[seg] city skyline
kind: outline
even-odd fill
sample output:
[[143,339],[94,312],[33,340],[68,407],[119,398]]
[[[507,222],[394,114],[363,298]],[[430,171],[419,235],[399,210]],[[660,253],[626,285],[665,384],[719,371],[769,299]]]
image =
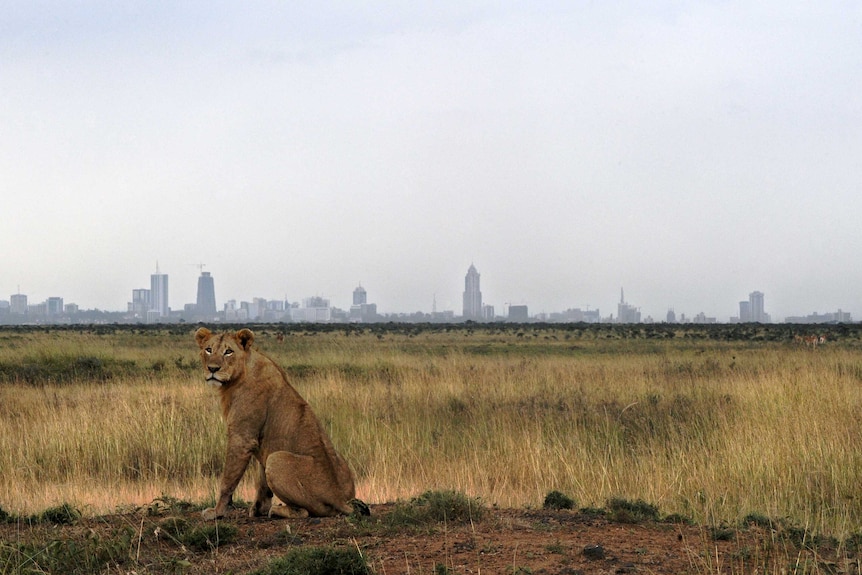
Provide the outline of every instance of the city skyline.
[[[127,313],[126,320],[150,323],[181,320],[192,321],[229,321],[267,318],[271,321],[375,321],[413,314],[429,314],[428,310],[397,311],[383,314],[378,314],[377,303],[368,303],[368,292],[360,282],[352,291],[352,303],[345,309],[337,305],[331,305],[329,298],[318,296],[290,299],[251,297],[247,300],[226,299],[220,309],[215,296],[215,278],[199,263],[200,274],[197,280],[197,294],[195,302],[187,302],[176,308],[170,306],[169,274],[161,272],[157,263],[155,273],[150,275],[150,289],[133,288],[125,310],[102,310],[108,312]],[[458,316],[453,309],[437,310],[435,297],[430,315],[436,320],[479,321],[511,320],[524,321],[531,320],[581,322],[646,323],[733,323],[737,322],[776,323],[852,322],[852,313],[841,309],[824,311],[802,312],[776,320],[766,311],[765,294],[757,290],[750,292],[747,299],[739,301],[737,314],[722,318],[707,315],[704,311],[678,313],[673,306],[668,307],[665,315],[642,314],[641,307],[626,301],[624,287],[620,287],[620,297],[616,307],[616,314],[602,314],[600,308],[591,309],[572,306],[565,309],[536,311],[527,304],[505,302],[502,312],[494,313],[495,306],[483,301],[480,282],[481,275],[472,262],[465,275],[462,313]],[[64,298],[55,295],[39,303],[28,302],[27,294],[10,295],[10,301],[0,300],[0,313],[24,315],[35,309],[34,316],[57,317],[63,316]],[[76,313],[80,307],[70,302]]]
[[501,316],[506,305],[528,305],[531,314],[576,308],[616,313],[620,294],[645,317],[665,318],[668,311],[722,319],[739,315],[738,304],[754,290],[764,292],[772,319],[842,309],[862,318],[860,244],[862,121],[859,29],[862,5],[831,0],[813,3],[745,2],[500,2],[324,3],[311,9],[298,3],[218,4],[199,2],[58,3],[51,5],[13,0],[1,21],[0,187],[6,212],[1,243],[0,298],[20,292],[39,302],[58,295],[84,309],[124,310],[133,288],[146,289],[154,261],[170,276],[171,306],[196,303],[199,262],[215,277],[218,302],[260,297],[299,299],[317,294],[347,310],[353,287],[361,280],[381,314],[432,309],[462,311],[464,269],[474,260],[482,274],[482,297]]

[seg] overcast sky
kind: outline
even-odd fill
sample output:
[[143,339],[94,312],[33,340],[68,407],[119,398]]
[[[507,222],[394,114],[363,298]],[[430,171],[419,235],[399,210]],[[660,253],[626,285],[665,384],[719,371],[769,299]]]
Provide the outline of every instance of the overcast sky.
[[0,1],[0,190],[2,197],[0,300],[21,290],[34,304],[55,295],[84,308],[124,310],[134,288],[147,288],[156,265],[170,276],[170,306],[176,310],[195,300],[199,263],[214,276],[218,308],[228,299],[325,297],[346,309],[359,282],[382,313],[437,310],[461,312],[464,277],[471,262],[480,271],[483,299],[502,313],[507,303],[528,305],[531,313],[581,307],[615,314],[622,286],[628,302],[661,321],[670,307],[689,316],[702,312],[726,322],[751,291],[761,290],[773,319],[843,309],[862,321],[862,5],[855,1],[660,1],[210,2],[52,2]]

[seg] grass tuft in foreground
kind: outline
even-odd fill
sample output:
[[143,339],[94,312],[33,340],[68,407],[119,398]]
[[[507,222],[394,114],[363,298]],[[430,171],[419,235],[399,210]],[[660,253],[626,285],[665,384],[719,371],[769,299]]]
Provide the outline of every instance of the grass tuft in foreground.
[[370,575],[372,572],[358,549],[353,548],[315,547],[293,549],[283,557],[273,560],[265,569],[256,571],[249,575]]
[[555,490],[548,493],[545,498],[543,504],[543,509],[555,509],[559,510],[564,509],[573,509],[575,506],[575,500],[560,491]]
[[484,506],[478,498],[471,498],[463,493],[451,490],[427,491],[421,495],[406,502],[398,502],[394,510],[385,518],[388,526],[394,528],[405,526],[417,526],[441,523],[451,523],[460,524],[480,520],[485,512]]
[[8,543],[0,541],[0,573],[61,573],[70,575],[87,574],[102,572],[107,565],[122,565],[130,561],[129,550],[135,534],[132,528],[117,530],[111,537],[105,537],[92,533],[86,533],[81,538],[71,539],[52,539],[37,543]]

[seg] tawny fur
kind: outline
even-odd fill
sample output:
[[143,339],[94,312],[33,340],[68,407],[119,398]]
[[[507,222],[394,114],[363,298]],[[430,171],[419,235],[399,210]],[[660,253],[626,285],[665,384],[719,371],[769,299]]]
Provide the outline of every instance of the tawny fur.
[[[252,516],[270,515],[289,516],[328,516],[352,512],[351,500],[355,497],[354,479],[347,463],[336,451],[309,405],[289,383],[285,374],[272,360],[252,347],[254,335],[249,329],[217,334],[201,327],[195,334],[208,383],[219,388],[222,412],[227,428],[228,442],[219,496],[216,506],[202,511],[205,519],[214,519],[223,516],[251,458],[257,459],[260,469],[256,498],[250,512]],[[272,506],[273,493],[284,503],[280,506]]]

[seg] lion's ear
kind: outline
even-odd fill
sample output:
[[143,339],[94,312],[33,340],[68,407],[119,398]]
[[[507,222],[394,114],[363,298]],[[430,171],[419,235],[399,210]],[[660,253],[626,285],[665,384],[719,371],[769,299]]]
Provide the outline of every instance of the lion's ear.
[[236,337],[242,347],[245,351],[249,351],[254,339],[254,335],[252,331],[247,328],[243,328],[237,332]]
[[205,342],[209,339],[212,333],[209,329],[202,327],[195,332],[195,337],[196,341],[201,348],[203,347]]

